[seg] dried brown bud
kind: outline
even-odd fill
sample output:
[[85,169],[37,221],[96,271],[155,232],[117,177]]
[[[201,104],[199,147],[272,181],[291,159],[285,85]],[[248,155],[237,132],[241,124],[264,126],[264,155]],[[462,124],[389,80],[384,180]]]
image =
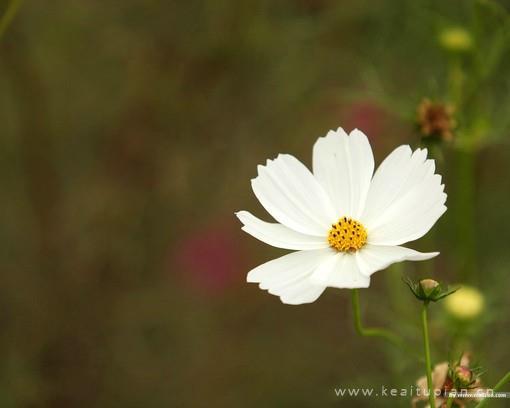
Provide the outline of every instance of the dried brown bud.
[[442,140],[449,141],[453,139],[453,130],[456,126],[456,122],[454,118],[454,109],[451,105],[439,102],[433,102],[428,99],[424,99],[417,108],[417,120],[420,131],[424,137],[437,137]]

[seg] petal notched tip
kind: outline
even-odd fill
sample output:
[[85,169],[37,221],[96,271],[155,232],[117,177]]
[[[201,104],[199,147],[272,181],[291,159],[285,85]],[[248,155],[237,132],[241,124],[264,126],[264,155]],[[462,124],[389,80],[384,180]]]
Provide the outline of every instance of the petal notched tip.
[[357,138],[361,138],[368,141],[368,138],[366,134],[361,130],[357,128],[354,128],[349,134],[350,137]]

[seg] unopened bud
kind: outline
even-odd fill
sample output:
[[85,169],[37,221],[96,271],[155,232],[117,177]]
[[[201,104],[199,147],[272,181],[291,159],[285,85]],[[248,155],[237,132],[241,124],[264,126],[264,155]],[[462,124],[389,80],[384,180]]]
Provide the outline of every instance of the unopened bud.
[[471,49],[473,45],[473,40],[470,32],[465,29],[461,27],[452,27],[444,29],[440,34],[439,37],[439,42],[441,46],[445,49],[449,51],[456,52],[463,52],[467,51]]
[[465,286],[446,299],[444,306],[447,312],[452,316],[460,320],[469,320],[477,318],[483,311],[485,302],[483,294],[477,289],[473,287]]
[[439,301],[449,296],[457,290],[457,288],[450,288],[449,286],[443,285],[436,281],[432,279],[424,279],[416,282],[406,276],[403,280],[408,286],[411,291],[416,298],[426,303]]
[[472,381],[472,376],[473,378],[472,371],[467,367],[463,366],[459,366],[455,368],[455,375],[459,383],[459,385],[464,386],[468,386]]
[[436,281],[432,279],[424,279],[420,281],[420,285],[425,295],[429,296],[439,285],[440,284]]

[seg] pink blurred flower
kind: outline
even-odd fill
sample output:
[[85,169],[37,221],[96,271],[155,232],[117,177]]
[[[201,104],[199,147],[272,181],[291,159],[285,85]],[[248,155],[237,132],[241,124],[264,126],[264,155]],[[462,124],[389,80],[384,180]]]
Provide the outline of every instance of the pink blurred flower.
[[346,111],[345,126],[347,128],[357,128],[371,136],[371,141],[376,141],[381,136],[384,131],[387,114],[382,108],[374,102],[370,101],[362,101],[351,104]]
[[177,267],[177,271],[183,280],[198,290],[211,294],[217,294],[222,293],[230,287],[244,282],[245,277],[243,273],[241,254],[235,231],[226,224],[217,223],[207,226],[203,226],[192,232],[177,243],[173,258]]

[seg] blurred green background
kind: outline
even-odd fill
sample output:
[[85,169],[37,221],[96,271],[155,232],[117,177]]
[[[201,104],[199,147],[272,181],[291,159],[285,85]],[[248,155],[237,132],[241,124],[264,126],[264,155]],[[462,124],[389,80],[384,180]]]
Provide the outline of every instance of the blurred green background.
[[[248,270],[285,252],[268,247],[243,233],[233,211],[248,209],[269,220],[252,193],[249,180],[256,175],[256,165],[283,152],[294,154],[310,166],[313,142],[333,127],[361,128],[371,139],[377,164],[398,144],[423,145],[416,123],[416,109],[423,97],[455,104],[458,124],[453,142],[433,144],[431,150],[446,181],[449,210],[427,237],[410,245],[414,248],[442,251],[436,261],[394,267],[373,276],[371,288],[362,292],[365,322],[394,328],[420,351],[419,306],[401,282],[401,274],[476,285],[485,297],[485,310],[475,323],[454,323],[439,304],[432,307],[433,361],[446,361],[455,341],[471,351],[487,370],[484,380],[492,386],[510,366],[510,281],[509,138],[510,108],[509,3],[486,1],[189,0],[185,1],[83,0],[25,1],[0,42],[0,262],[0,407],[381,407],[410,406],[410,398],[336,398],[334,387],[410,387],[424,372],[423,363],[378,340],[357,337],[352,326],[349,291],[330,289],[312,305],[291,307],[244,281]],[[448,27],[461,27],[472,40],[467,50],[450,49],[439,40]],[[0,1],[0,12],[5,12],[9,1]]]

